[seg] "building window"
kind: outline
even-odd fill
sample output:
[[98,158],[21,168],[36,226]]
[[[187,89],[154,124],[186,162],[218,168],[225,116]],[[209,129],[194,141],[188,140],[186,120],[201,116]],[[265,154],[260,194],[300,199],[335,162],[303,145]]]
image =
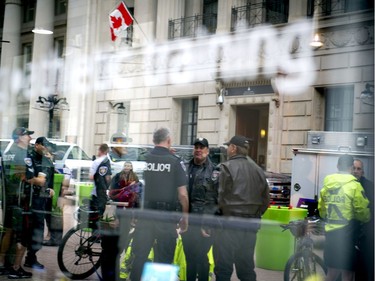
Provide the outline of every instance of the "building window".
[[372,9],[374,8],[374,0],[308,0],[307,11],[307,15],[310,17],[318,15],[319,16],[327,16],[346,13],[363,10]]
[[36,4],[36,0],[24,0],[23,3],[23,22],[26,23],[31,22],[35,20]]
[[32,58],[32,43],[25,43],[24,45],[23,43],[22,49],[23,61],[24,65],[31,62]]
[[209,34],[213,34],[216,32],[217,24],[218,5],[218,1],[216,0],[204,0],[203,13],[203,17],[202,22],[204,27],[205,26]]
[[274,24],[285,23],[288,21],[289,7],[289,0],[267,0],[266,3],[266,22],[269,23]]
[[3,28],[4,23],[5,7],[5,0],[0,0],[0,28]]
[[351,132],[353,127],[353,114],[354,92],[354,86],[338,86],[336,87],[328,87],[323,89],[324,93],[325,101],[325,131]]
[[54,40],[55,50],[58,58],[61,58],[63,54],[64,48],[64,38],[62,37],[58,37],[60,38],[55,38]]
[[265,0],[259,1],[253,0],[249,0],[245,6],[233,7],[231,13],[231,31],[250,28],[261,25],[265,23],[275,24],[288,23],[289,7],[289,0]]
[[168,39],[174,40],[174,39],[190,37],[195,37],[203,35],[212,34],[216,33],[217,23],[218,4],[217,0],[204,0],[203,7],[203,15],[196,15],[188,17],[178,18],[180,19],[169,20],[168,25]]
[[67,1],[65,0],[55,0],[55,15],[59,15],[66,14],[67,6]]
[[193,98],[195,99],[186,99],[182,100],[181,108],[182,108],[181,140],[181,144],[184,145],[191,145],[195,139],[197,134],[197,128],[198,106],[198,98]]

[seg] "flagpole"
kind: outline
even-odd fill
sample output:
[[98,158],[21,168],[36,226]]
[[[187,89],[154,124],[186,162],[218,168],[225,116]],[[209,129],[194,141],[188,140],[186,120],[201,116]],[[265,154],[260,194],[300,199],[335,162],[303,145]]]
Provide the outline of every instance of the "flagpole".
[[[139,24],[134,15],[132,15],[132,17],[141,31],[145,38],[147,42],[147,43],[151,43],[150,42],[148,38]],[[120,1],[125,5],[128,10],[129,10],[125,2],[124,1]]]
[[149,41],[148,38],[142,29],[135,17],[133,16],[134,21],[138,24],[137,25],[141,31],[145,38],[148,44],[149,43],[151,42]]

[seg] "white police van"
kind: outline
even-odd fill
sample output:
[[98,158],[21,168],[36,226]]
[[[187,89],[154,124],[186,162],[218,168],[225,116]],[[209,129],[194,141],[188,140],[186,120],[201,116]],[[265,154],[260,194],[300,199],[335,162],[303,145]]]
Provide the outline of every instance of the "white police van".
[[[71,171],[71,186],[78,182],[89,182],[89,174],[90,168],[92,164],[92,158],[89,157],[83,149],[76,144],[72,143],[64,142],[61,140],[52,139],[48,139],[52,144],[56,145],[54,155],[55,168],[61,172],[63,172],[63,168],[66,167]],[[10,148],[14,141],[13,139],[0,139],[0,147],[1,155],[7,152]],[[30,143],[32,146],[35,142],[35,139],[31,139]]]
[[143,174],[146,167],[146,163],[145,159],[146,155],[150,150],[154,146],[148,145],[140,145],[128,144],[133,140],[122,133],[117,133],[112,135],[110,141],[106,144],[109,146],[109,150],[108,157],[111,163],[112,177],[118,173],[122,171],[125,162],[131,162],[133,167],[133,172],[135,172],[142,183],[143,183]]

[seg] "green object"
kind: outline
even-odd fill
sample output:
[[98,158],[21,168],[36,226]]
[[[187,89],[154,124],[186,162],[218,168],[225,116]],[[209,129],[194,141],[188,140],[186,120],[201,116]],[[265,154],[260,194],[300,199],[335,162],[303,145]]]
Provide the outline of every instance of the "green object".
[[61,189],[64,178],[64,174],[54,174],[54,181],[53,188],[55,193],[53,197],[52,198],[52,210],[55,210],[57,206],[57,203]]
[[[179,269],[179,277],[178,275],[180,281],[186,281],[186,262],[181,237],[179,236],[176,242],[176,246],[173,264],[178,265]],[[124,279],[128,278],[132,267],[134,256],[131,250],[131,246],[132,240],[129,246],[122,256],[120,262],[120,279]],[[212,246],[208,254],[209,261],[210,267],[209,277],[209,281],[212,280],[214,267],[214,262],[213,257]],[[153,249],[151,249],[148,258],[149,261],[153,261],[154,255]]]
[[82,200],[86,198],[91,198],[91,194],[94,187],[93,183],[80,183],[76,185],[76,190],[78,198],[79,204],[80,205],[82,205]]
[[285,265],[290,256],[294,253],[294,238],[289,230],[283,232],[279,224],[287,224],[291,221],[304,219],[307,215],[307,209],[297,208],[292,208],[277,206],[270,206],[261,218],[261,227],[257,234],[257,238],[255,250],[255,261],[256,267],[272,270],[284,270]]

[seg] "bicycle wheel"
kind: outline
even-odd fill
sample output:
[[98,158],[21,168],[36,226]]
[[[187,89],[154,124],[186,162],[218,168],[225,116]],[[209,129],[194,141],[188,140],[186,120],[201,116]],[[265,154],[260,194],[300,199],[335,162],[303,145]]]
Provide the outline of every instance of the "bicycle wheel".
[[315,254],[310,252],[311,253],[298,253],[290,257],[285,267],[284,274],[284,281],[304,281],[308,277],[313,275],[322,277],[324,279],[327,271],[326,267],[323,261],[320,257]]
[[62,272],[71,279],[85,279],[94,273],[100,266],[100,255],[102,250],[100,240],[99,232],[92,228],[80,224],[69,230],[65,235],[58,249],[58,264]]

